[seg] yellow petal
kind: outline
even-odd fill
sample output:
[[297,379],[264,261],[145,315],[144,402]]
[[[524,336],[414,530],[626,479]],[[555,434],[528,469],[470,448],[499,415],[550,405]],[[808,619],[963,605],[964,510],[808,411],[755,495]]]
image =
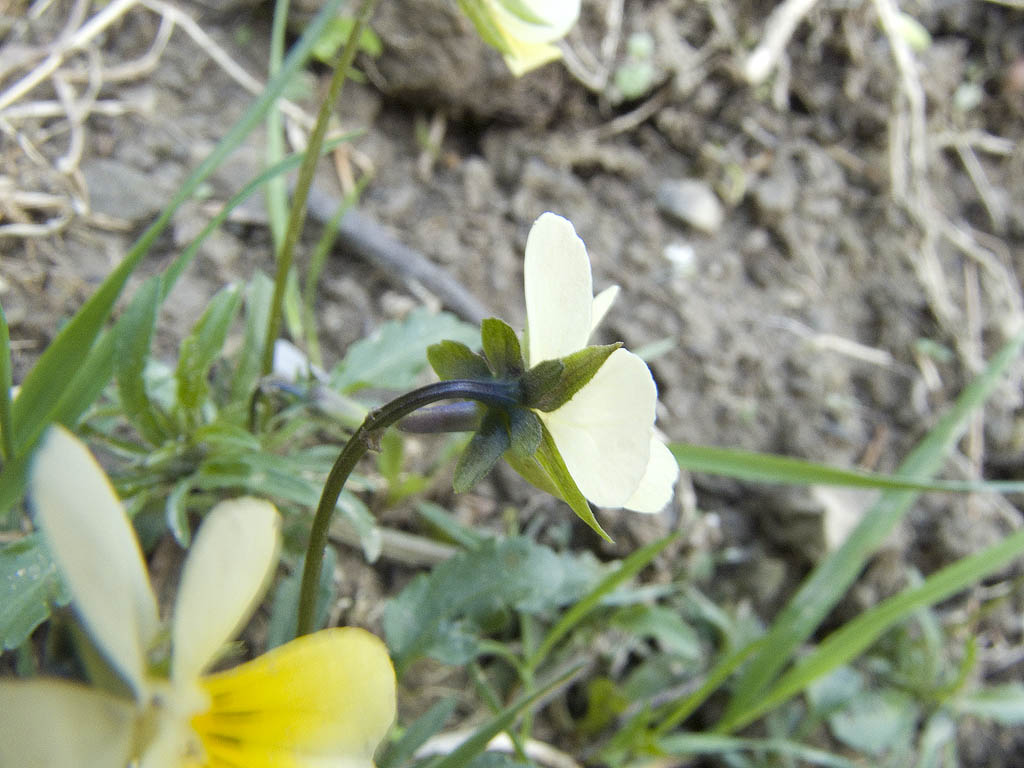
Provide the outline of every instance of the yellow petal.
[[145,653],[158,628],[158,614],[141,551],[133,529],[108,479],[85,445],[63,427],[53,426],[49,431],[36,454],[31,474],[31,492],[37,521],[71,592],[76,611],[98,647],[132,687],[140,699],[145,697]]
[[386,648],[376,636],[358,628],[335,628],[304,636],[236,668],[207,677],[201,682],[211,699],[211,709],[191,721],[202,742],[210,766],[242,766],[258,768],[297,766],[368,766],[377,747],[386,734],[395,716],[395,676]]
[[584,244],[569,221],[548,211],[536,220],[528,236],[524,267],[524,281],[528,336],[528,360],[531,367],[545,360],[563,357],[585,347],[591,331],[591,316],[593,300],[591,269]]
[[570,474],[585,497],[598,506],[622,507],[637,490],[646,471],[651,451],[651,432],[655,417],[656,388],[646,364],[637,356],[622,348],[612,353],[590,381],[559,409],[541,416],[550,432]]
[[198,676],[213,659],[218,651],[248,618],[263,595],[276,560],[280,525],[279,515],[272,504],[254,497],[220,502],[208,515],[192,545],[183,570],[174,613],[172,674],[175,681],[188,681]]
[[124,768],[131,753],[136,708],[134,703],[87,687],[55,680],[8,681],[0,682],[0,764],[5,768]]
[[638,488],[623,506],[630,510],[643,513],[655,513],[664,508],[671,498],[679,469],[675,457],[663,442],[652,434],[650,444],[651,451],[647,468]]

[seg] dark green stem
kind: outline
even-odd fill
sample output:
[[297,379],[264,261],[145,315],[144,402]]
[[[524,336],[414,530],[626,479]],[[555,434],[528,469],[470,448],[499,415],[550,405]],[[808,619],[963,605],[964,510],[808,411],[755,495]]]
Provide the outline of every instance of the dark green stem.
[[518,406],[520,400],[519,381],[450,380],[428,385],[401,396],[370,413],[345,445],[327,477],[311,528],[299,596],[297,635],[307,634],[313,630],[316,590],[327,540],[330,521],[344,485],[359,460],[375,442],[380,432],[405,416],[425,406],[444,400],[470,400],[493,406],[508,408]]

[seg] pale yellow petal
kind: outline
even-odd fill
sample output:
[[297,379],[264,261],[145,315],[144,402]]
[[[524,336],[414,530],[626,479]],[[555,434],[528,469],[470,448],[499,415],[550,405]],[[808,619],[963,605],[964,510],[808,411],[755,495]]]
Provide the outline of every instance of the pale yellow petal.
[[97,646],[141,698],[145,697],[145,654],[158,629],[158,614],[142,554],[132,526],[106,476],[85,445],[63,427],[53,426],[42,440],[32,467],[30,486],[36,518],[72,595],[75,609]]
[[529,234],[525,253],[524,276],[528,337],[528,361],[531,367],[545,360],[563,357],[585,347],[590,334],[593,297],[590,264],[583,241],[578,237],[571,223],[561,216],[548,212],[538,217]]
[[244,765],[248,768],[268,768],[280,766],[366,766],[395,718],[395,676],[386,648],[376,636],[357,628],[334,628],[298,638],[250,662],[202,680],[211,700],[211,710],[194,718],[192,723],[204,746],[210,766]]
[[506,42],[509,52],[504,55],[505,62],[514,76],[520,77],[552,61],[558,60],[562,54],[560,49],[548,43],[531,43],[507,37]]
[[62,681],[37,679],[29,681],[5,681],[0,684],[0,768],[125,768],[131,752],[136,712],[135,703],[83,686]]
[[559,409],[541,416],[549,430],[570,474],[585,497],[598,506],[622,507],[637,490],[645,473],[650,455],[650,440],[655,414],[656,388],[647,365],[637,356],[623,349],[614,351],[590,381]]
[[183,570],[174,613],[172,675],[175,680],[186,681],[197,676],[213,659],[218,651],[249,617],[263,595],[276,561],[280,526],[279,515],[272,504],[254,497],[220,502],[207,516],[193,542]]
[[623,507],[630,510],[643,513],[656,513],[663,509],[670,501],[679,470],[675,457],[663,442],[652,434],[650,441],[651,450],[647,468],[638,488]]
[[618,296],[620,289],[618,285],[614,285],[605,289],[594,297],[592,307],[592,322],[591,331],[595,330],[600,324]]

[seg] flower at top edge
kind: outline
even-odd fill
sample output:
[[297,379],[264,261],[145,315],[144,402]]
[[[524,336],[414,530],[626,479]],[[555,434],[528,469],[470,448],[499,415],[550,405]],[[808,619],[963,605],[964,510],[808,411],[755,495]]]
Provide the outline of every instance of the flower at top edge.
[[[661,510],[670,499],[679,467],[665,444],[656,436],[654,428],[657,389],[646,363],[623,348],[615,350],[585,385],[560,407],[550,412],[537,412],[561,454],[568,471],[582,493],[590,502],[603,507],[624,507],[634,511],[652,513]],[[524,280],[527,321],[527,344],[526,361],[530,369],[543,361],[563,358],[585,348],[595,327],[600,323],[619,291],[616,285],[593,296],[591,269],[585,246],[568,220],[549,211],[538,218],[529,234],[525,253]]]
[[129,690],[125,695],[58,679],[0,680],[0,765],[22,768],[126,768],[226,768],[317,767],[372,768],[372,756],[395,716],[395,677],[382,641],[360,628],[334,628],[298,638],[251,661],[220,672],[207,673],[225,644],[243,626],[264,594],[277,561],[280,521],[276,508],[262,500],[247,497],[220,503],[208,514],[188,552],[171,621],[171,655],[169,676],[150,668],[149,654],[160,633],[157,605],[135,533],[109,481],[84,444],[60,426],[50,429],[35,457],[30,485],[36,520],[71,594],[75,610],[97,649]]
[[580,0],[553,0],[546,2],[539,0],[459,0],[459,5],[471,20],[484,40],[502,53],[511,72],[518,77],[561,56],[561,52],[553,43],[564,37],[577,21],[580,11]]

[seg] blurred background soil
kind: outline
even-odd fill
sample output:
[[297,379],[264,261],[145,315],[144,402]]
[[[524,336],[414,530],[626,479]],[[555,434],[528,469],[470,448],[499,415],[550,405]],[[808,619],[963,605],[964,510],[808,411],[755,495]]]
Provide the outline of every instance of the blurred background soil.
[[[364,133],[322,163],[312,208],[328,216],[356,177],[372,175],[357,208],[370,224],[439,266],[485,310],[523,327],[522,255],[529,226],[546,209],[568,216],[589,248],[597,289],[617,283],[623,290],[599,334],[647,353],[660,391],[659,427],[673,440],[776,452],[844,466],[891,472],[994,351],[1021,325],[1024,233],[1024,12],[1012,2],[909,1],[897,12],[891,0],[821,0],[772,46],[779,5],[751,0],[584,0],[582,21],[566,40],[566,59],[516,81],[448,0],[381,0],[372,22],[383,52],[358,59],[363,82],[346,84],[336,125]],[[99,4],[7,0],[0,11],[0,295],[11,329],[17,382],[52,337],[254,98],[238,70],[265,81],[271,5],[241,0]],[[720,601],[744,602],[769,619],[809,567],[843,536],[871,500],[864,494],[758,488],[718,478],[683,478],[674,507],[655,518],[603,513],[620,555],[674,528],[689,531],[682,556],[715,562],[708,589]],[[1006,499],[928,495],[920,502],[839,609],[838,621],[903,587],[912,571],[927,573],[1020,527],[1021,512]],[[338,246],[324,274],[318,317],[329,366],[356,340],[421,304],[474,315],[439,289],[409,279],[354,248]],[[273,265],[263,203],[253,199],[207,244],[166,305],[159,345],[168,356],[218,287]],[[1024,458],[1019,364],[975,421],[945,473],[954,479],[1021,477]],[[179,212],[145,269],[166,266],[226,199],[259,171],[266,148],[258,131]],[[528,518],[565,519],[569,511],[504,471],[468,496],[438,499],[475,523],[499,525],[502,506],[513,500]],[[978,673],[995,681],[1024,674],[1020,588],[986,618]],[[113,20],[24,94],[14,89],[93,14],[106,11]],[[968,764],[1000,764],[1021,737],[981,727],[964,731],[961,755]],[[312,67],[292,89],[295,148],[327,82],[324,68]],[[594,536],[579,528],[573,544],[600,550]],[[316,8],[298,4],[294,29]],[[314,216],[305,241],[311,245],[320,228]]]

